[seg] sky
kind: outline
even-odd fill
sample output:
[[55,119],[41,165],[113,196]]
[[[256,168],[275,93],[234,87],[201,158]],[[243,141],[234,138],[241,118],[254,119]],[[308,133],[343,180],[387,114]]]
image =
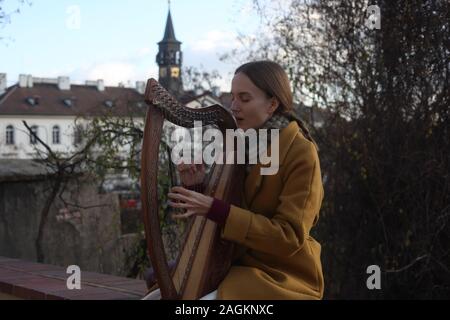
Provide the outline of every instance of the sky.
[[[151,77],[157,78],[158,70],[155,60],[158,48],[157,44],[163,37],[169,5],[167,0],[57,0],[31,0],[33,4],[20,6],[20,13],[12,14],[10,23],[0,29],[0,73],[6,73],[8,86],[16,83],[20,74],[30,74],[35,77],[50,78],[61,76],[69,76],[72,83],[83,83],[87,80],[104,79],[107,85],[117,86],[120,82],[134,85],[135,81],[144,81]],[[237,33],[250,34],[257,26],[258,19],[251,6],[252,0],[172,0],[170,5],[176,36],[179,41],[183,42],[184,66],[202,67],[207,70],[218,70],[224,78],[220,84],[222,90],[229,90],[232,71],[237,67],[229,62],[221,62],[218,56],[240,45],[236,40]],[[5,12],[10,12],[18,7],[18,0],[4,0]]]

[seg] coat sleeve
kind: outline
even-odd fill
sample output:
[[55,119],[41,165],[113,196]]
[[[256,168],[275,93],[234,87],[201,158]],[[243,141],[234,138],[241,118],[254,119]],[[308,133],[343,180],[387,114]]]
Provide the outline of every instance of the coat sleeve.
[[281,173],[284,185],[278,199],[278,205],[272,218],[267,217],[232,205],[222,233],[223,238],[240,244],[254,250],[278,256],[291,256],[301,250],[312,226],[315,224],[323,197],[323,187],[321,177],[319,160],[314,145],[308,141],[300,143],[285,159],[285,172]]

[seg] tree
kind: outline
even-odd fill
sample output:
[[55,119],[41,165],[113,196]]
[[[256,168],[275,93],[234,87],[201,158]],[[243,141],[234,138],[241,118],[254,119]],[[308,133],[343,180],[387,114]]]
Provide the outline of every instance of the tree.
[[[77,203],[71,203],[63,196],[69,182],[76,182],[87,173],[94,180],[103,181],[106,175],[113,170],[127,170],[134,177],[139,175],[138,165],[136,160],[142,137],[142,130],[134,118],[113,117],[110,113],[92,118],[78,118],[75,122],[75,127],[77,128],[80,142],[76,150],[69,153],[60,153],[55,151],[39,137],[33,129],[24,120],[23,123],[31,137],[32,135],[36,141],[35,150],[36,156],[35,160],[43,164],[48,168],[51,187],[44,205],[40,213],[40,221],[35,245],[37,261],[41,263],[45,261],[45,254],[42,244],[44,233],[50,210],[56,198],[62,201],[68,210],[73,208],[78,209],[88,209]],[[81,123],[87,127],[80,133]],[[101,203],[93,206],[102,206]]]
[[219,87],[218,83],[222,78],[217,70],[207,71],[203,66],[197,67],[189,66],[183,69],[183,83],[186,89],[189,90],[204,92],[207,91],[213,92]]
[[[33,3],[29,0],[16,0],[16,4],[17,8],[11,11],[7,11],[5,8],[5,0],[0,0],[0,29],[4,28],[7,24],[11,23],[11,17],[15,14],[20,13],[20,8],[24,5],[30,5]],[[3,38],[0,34],[0,40],[4,39]]]

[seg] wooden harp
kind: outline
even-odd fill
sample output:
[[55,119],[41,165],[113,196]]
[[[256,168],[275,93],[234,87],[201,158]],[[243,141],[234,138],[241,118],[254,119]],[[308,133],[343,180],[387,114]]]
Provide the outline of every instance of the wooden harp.
[[[175,262],[175,267],[170,270],[165,253],[160,226],[158,187],[158,157],[163,130],[163,124],[165,119],[176,125],[188,128],[194,128],[194,121],[202,121],[202,125],[215,126],[225,135],[226,129],[236,129],[237,125],[230,111],[219,105],[214,105],[206,108],[194,109],[183,106],[172,96],[154,79],[150,79],[147,84],[145,98],[148,108],[146,116],[141,158],[141,189],[142,211],[148,252],[160,291],[162,299],[181,300],[196,300],[215,290],[228,272],[232,262],[233,246],[230,242],[222,240],[220,235],[221,231],[217,224],[203,217],[193,217],[187,232],[185,241]],[[204,194],[218,198],[233,204],[239,204],[244,177],[242,165],[226,164],[215,164],[205,184]]]

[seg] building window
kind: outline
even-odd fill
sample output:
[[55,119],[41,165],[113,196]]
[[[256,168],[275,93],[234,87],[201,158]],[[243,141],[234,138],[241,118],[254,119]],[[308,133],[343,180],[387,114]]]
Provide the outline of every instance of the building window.
[[110,108],[114,107],[114,102],[111,100],[106,100],[104,103],[106,107]]
[[36,138],[38,135],[38,126],[33,126],[31,127],[30,140],[30,144],[34,145],[35,144],[37,143],[37,139]]
[[60,144],[60,127],[56,125],[53,127],[52,134],[52,138],[53,144]]
[[6,127],[6,144],[9,145],[14,145],[15,143],[15,138],[14,133],[15,135],[14,128],[12,125],[10,125]]
[[77,125],[74,130],[74,144],[76,145],[80,145],[83,141],[83,127],[81,125]]

